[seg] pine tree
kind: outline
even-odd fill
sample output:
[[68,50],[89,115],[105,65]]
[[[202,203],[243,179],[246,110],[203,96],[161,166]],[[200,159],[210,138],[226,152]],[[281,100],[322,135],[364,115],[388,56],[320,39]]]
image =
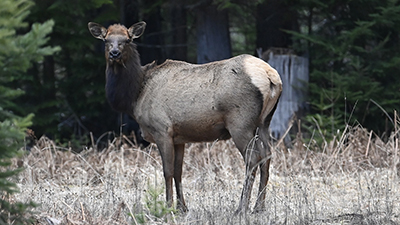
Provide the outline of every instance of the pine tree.
[[11,159],[19,154],[18,149],[22,148],[26,128],[31,125],[32,115],[19,116],[18,113],[22,109],[13,101],[19,96],[24,93],[20,89],[12,89],[13,83],[22,77],[22,76],[32,64],[33,61],[43,60],[44,56],[52,54],[59,49],[46,46],[45,45],[48,40],[47,35],[51,32],[54,22],[48,21],[42,24],[33,24],[30,30],[24,34],[18,34],[21,30],[26,30],[27,24],[24,20],[29,13],[29,9],[33,5],[31,1],[27,0],[2,0],[0,4],[0,107],[0,191],[1,195],[0,200],[0,224],[28,224],[32,215],[30,209],[34,204],[32,203],[8,202],[9,197],[18,190],[15,184],[9,180],[21,170],[19,169],[10,169]]
[[354,125],[359,123],[363,126],[381,135],[390,132],[393,128],[390,121],[393,116],[394,110],[399,110],[400,88],[400,78],[397,74],[399,70],[400,51],[400,5],[398,0],[381,1],[377,0],[319,1],[304,1],[296,6],[299,12],[303,12],[304,20],[308,22],[308,28],[303,29],[303,33],[290,32],[303,41],[303,47],[307,46],[311,60],[310,87],[310,102],[313,114],[307,118],[311,125],[318,124],[323,132],[333,135],[339,130],[343,130],[346,124]]

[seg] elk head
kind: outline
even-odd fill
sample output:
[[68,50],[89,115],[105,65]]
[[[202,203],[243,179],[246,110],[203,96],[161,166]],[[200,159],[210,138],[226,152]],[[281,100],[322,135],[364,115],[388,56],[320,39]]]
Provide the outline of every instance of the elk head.
[[129,54],[135,46],[131,41],[141,36],[145,30],[146,24],[145,22],[139,22],[133,25],[128,29],[124,26],[119,24],[113,25],[107,29],[101,25],[93,22],[89,22],[88,25],[89,30],[95,38],[103,40],[105,43],[105,55],[107,62],[111,63],[116,62],[125,66],[125,62]]

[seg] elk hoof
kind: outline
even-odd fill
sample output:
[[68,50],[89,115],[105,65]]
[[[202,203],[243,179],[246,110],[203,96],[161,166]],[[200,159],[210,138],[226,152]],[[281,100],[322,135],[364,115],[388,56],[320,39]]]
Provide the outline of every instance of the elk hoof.
[[266,212],[266,211],[265,207],[260,208],[262,207],[255,207],[252,212],[252,214],[260,214]]
[[254,208],[252,213],[254,214],[258,214],[266,211],[265,204],[263,201],[257,201]]
[[241,216],[247,213],[247,211],[244,207],[240,207],[234,212],[234,216]]
[[178,212],[184,214],[188,212],[189,211],[188,208],[184,205],[178,204],[177,207]]

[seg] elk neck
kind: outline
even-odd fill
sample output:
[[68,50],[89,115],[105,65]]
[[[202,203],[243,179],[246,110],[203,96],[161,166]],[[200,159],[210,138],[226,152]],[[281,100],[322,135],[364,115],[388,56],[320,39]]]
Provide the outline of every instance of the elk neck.
[[107,59],[106,78],[106,95],[109,103],[114,110],[132,115],[133,113],[133,108],[139,96],[142,89],[143,82],[144,76],[144,72],[141,66],[139,55],[134,44],[130,44],[128,48],[125,48],[125,52],[123,53],[122,60],[123,63],[119,63],[114,61],[112,62]]

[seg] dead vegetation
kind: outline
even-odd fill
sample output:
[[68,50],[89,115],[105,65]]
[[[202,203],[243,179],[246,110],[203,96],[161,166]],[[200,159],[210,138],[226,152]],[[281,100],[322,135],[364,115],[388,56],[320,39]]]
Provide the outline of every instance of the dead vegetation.
[[[59,147],[46,137],[40,138],[34,147],[20,159],[15,159],[15,168],[22,163],[25,168],[16,181],[22,192],[14,196],[18,200],[27,202],[32,200],[40,205],[36,209],[37,224],[175,224],[398,224],[400,215],[399,164],[399,118],[396,118],[396,127],[386,142],[360,126],[350,127],[331,141],[327,141],[315,151],[316,147],[312,140],[304,144],[299,135],[292,143],[292,148],[286,148],[281,140],[274,141],[273,156],[267,193],[267,211],[261,213],[238,216],[232,216],[240,197],[245,168],[241,156],[231,141],[187,145],[183,172],[184,186],[189,212],[183,215],[172,210],[163,216],[156,216],[149,206],[158,200],[147,199],[153,191],[164,187],[161,160],[154,144],[143,150],[136,147],[125,137],[116,138],[104,149],[97,149],[95,145],[85,148],[79,154],[70,149]],[[158,198],[164,200],[164,190]],[[252,203],[256,197],[253,191]]]

